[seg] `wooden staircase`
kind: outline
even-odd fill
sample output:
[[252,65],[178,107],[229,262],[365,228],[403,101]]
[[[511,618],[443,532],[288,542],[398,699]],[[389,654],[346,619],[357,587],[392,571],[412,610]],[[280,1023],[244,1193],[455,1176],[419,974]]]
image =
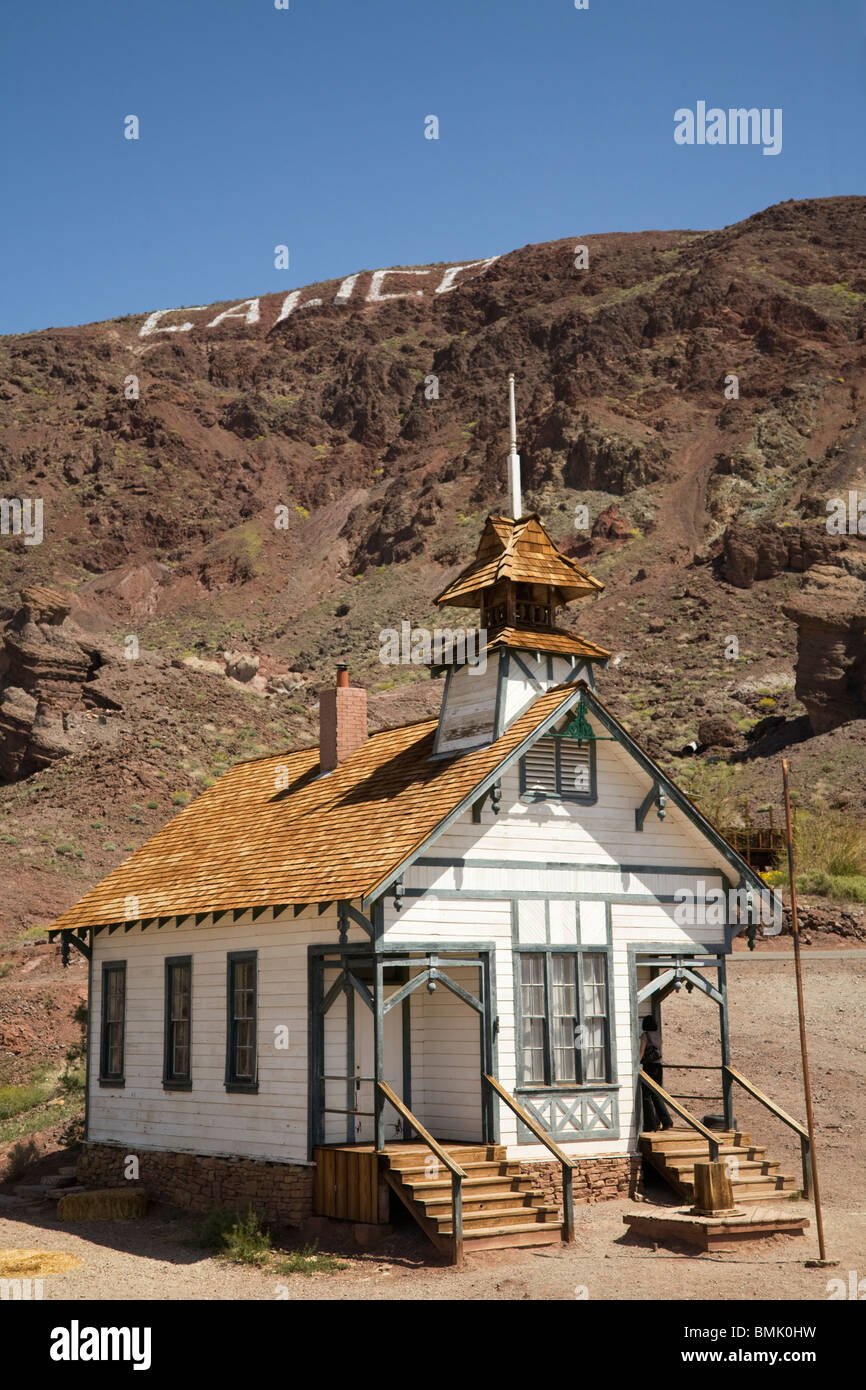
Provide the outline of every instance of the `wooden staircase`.
[[[491,1144],[473,1146],[442,1143],[441,1148],[467,1173],[462,1182],[462,1233],[465,1252],[560,1243],[563,1238],[563,1223],[559,1208],[532,1191],[531,1178],[521,1172],[519,1163],[507,1160],[505,1147]],[[454,1244],[451,1174],[432,1154],[425,1144],[388,1148],[379,1155],[385,1180],[437,1248],[444,1254],[451,1256]]]
[[[765,1148],[753,1144],[749,1134],[738,1131],[718,1131],[713,1134],[719,1142],[719,1160],[728,1163],[735,1207],[751,1203],[773,1203],[800,1198],[803,1193],[795,1178],[781,1172],[779,1162],[767,1158]],[[706,1161],[710,1159],[709,1142],[691,1128],[675,1127],[667,1130],[646,1132],[640,1135],[640,1147],[644,1157],[677,1194],[687,1200],[694,1200],[694,1166],[696,1161]]]

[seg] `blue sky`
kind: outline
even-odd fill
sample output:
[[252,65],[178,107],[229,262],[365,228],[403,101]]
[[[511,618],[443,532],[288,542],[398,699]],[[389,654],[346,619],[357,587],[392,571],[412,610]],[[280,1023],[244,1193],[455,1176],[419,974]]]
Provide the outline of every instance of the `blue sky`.
[[[596,232],[727,225],[781,199],[862,193],[866,20],[857,0],[728,0],[592,0],[583,12],[570,0],[291,0],[285,12],[268,0],[75,0],[5,6],[0,56],[1,332],[16,332],[288,289],[366,268],[479,258],[538,241]],[[783,152],[765,157],[759,147],[678,147],[673,138],[675,109],[707,105],[783,108]],[[123,139],[124,117],[140,118],[140,140]],[[274,268],[274,246],[289,245],[290,268]],[[427,115],[440,119],[439,140],[423,138]]]

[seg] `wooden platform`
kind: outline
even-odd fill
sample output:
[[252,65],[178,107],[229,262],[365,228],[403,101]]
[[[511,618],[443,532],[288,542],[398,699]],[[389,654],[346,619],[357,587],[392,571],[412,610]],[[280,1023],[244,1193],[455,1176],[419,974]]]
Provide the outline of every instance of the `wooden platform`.
[[[312,1151],[315,1164],[313,1195],[313,1210],[316,1215],[369,1224],[388,1224],[390,1202],[389,1189],[374,1143],[343,1143],[318,1146]],[[426,1145],[411,1141],[390,1141],[385,1144],[385,1153],[405,1156],[422,1165],[431,1157]],[[477,1144],[443,1141],[461,1164],[462,1156],[479,1149]]]
[[[388,1142],[380,1155],[372,1144],[342,1144],[319,1146],[315,1149],[314,1212],[323,1216],[372,1224],[388,1223],[391,1192],[395,1194],[441,1254],[451,1254],[454,1246],[451,1175],[425,1144],[408,1141]],[[491,1144],[441,1141],[444,1149],[463,1168],[467,1176],[462,1183],[462,1215],[464,1252],[560,1243],[563,1236],[561,1211],[533,1191],[531,1178],[522,1172],[519,1163],[507,1160],[505,1147]]]
[[743,1242],[777,1234],[803,1235],[809,1226],[809,1219],[784,1209],[753,1206],[751,1210],[723,1216],[698,1216],[691,1213],[688,1208],[673,1210],[662,1208],[634,1211],[623,1216],[623,1222],[634,1232],[662,1242],[669,1240],[680,1240],[695,1246],[704,1251],[734,1249]]

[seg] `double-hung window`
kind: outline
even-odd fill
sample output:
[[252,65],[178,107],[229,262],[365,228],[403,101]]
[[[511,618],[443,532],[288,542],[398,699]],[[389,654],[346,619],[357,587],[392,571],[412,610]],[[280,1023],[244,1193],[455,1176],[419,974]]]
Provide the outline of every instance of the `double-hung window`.
[[607,969],[606,955],[598,952],[548,949],[523,950],[519,951],[521,1025],[521,1085],[526,1088],[568,1086],[604,1083],[610,1081]]
[[227,965],[227,1025],[226,1088],[232,1091],[257,1091],[257,953],[253,951],[229,953]]
[[126,962],[104,962],[102,972],[101,1033],[99,1082],[106,1086],[124,1086],[125,1013],[126,999]]
[[168,1089],[191,1089],[191,1003],[192,967],[191,956],[168,958],[165,963],[165,1009],[164,1086]]

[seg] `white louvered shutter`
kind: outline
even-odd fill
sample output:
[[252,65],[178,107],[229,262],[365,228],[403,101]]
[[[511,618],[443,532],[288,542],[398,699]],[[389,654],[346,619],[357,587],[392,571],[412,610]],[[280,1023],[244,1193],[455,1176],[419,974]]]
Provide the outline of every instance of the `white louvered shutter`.
[[591,790],[590,763],[590,747],[588,743],[579,744],[576,740],[566,738],[560,741],[560,751],[561,791],[564,796],[577,794],[588,795]]
[[525,788],[527,793],[540,793],[553,796],[557,795],[556,768],[556,744],[554,739],[543,739],[537,741],[528,751],[525,757]]

